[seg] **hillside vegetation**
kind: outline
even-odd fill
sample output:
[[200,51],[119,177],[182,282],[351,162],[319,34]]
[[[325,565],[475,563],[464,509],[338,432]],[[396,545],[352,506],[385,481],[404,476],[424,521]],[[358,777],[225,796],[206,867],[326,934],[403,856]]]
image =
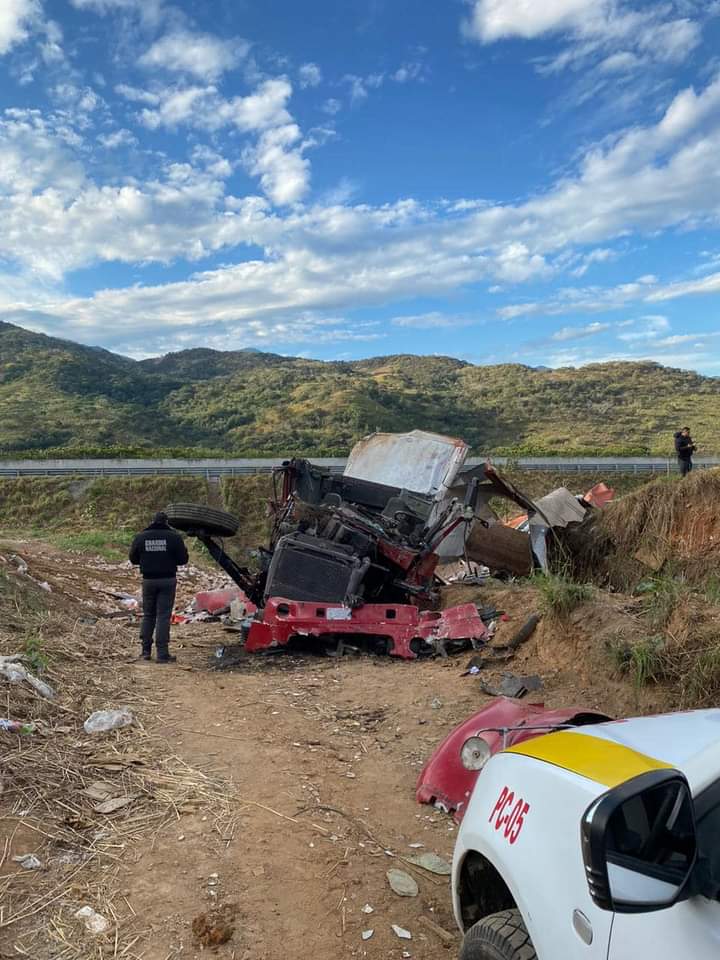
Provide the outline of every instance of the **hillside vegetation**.
[[249,351],[222,352],[198,348],[138,362],[105,351],[34,333],[0,321],[0,456],[137,456],[169,455],[282,456],[299,452],[314,456],[343,456],[357,439],[373,430],[398,431],[421,428],[464,437],[476,453],[543,454],[671,455],[673,430],[688,422],[704,453],[720,452],[720,379],[649,363],[619,362],[550,370],[519,365],[477,366],[447,357],[394,356],[351,362],[324,362]]

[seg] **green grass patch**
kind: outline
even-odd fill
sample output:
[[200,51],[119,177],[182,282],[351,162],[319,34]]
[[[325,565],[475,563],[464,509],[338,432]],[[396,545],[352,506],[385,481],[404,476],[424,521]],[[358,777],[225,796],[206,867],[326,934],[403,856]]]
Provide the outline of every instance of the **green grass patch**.
[[127,559],[128,550],[134,535],[131,531],[115,530],[111,531],[96,530],[56,535],[49,538],[52,543],[62,550],[78,553],[92,554],[111,561]]
[[534,580],[540,594],[541,611],[546,615],[558,619],[566,619],[572,611],[593,597],[594,591],[591,585],[578,583],[567,577],[559,574],[537,575]]
[[643,611],[650,627],[653,631],[662,629],[667,626],[676,608],[682,603],[690,604],[692,601],[690,588],[683,577],[677,577],[670,574],[644,579],[637,587],[635,592],[643,597]]
[[684,698],[685,702],[690,703],[716,704],[720,695],[720,641],[698,653],[688,667],[682,679]]
[[663,636],[654,635],[640,642],[632,644],[620,639],[610,644],[609,650],[616,667],[620,672],[630,677],[637,688],[643,687],[652,682],[657,682],[667,678],[668,666],[666,659],[666,642]]

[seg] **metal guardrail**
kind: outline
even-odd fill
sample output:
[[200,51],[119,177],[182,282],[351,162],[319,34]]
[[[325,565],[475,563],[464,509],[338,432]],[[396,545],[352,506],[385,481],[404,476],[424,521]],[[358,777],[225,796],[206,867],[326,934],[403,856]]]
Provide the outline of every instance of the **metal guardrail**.
[[[0,461],[0,476],[5,478],[61,476],[84,477],[115,476],[165,476],[178,475],[201,476],[208,479],[224,476],[239,476],[270,473],[273,467],[281,465],[284,458],[275,459],[175,460],[44,460]],[[670,474],[677,471],[677,461],[673,458],[633,457],[587,457],[573,458],[530,457],[511,459],[512,465],[524,470],[566,473],[571,472],[605,474],[631,473]],[[311,458],[314,463],[328,468],[335,473],[342,473],[347,460],[338,458]],[[720,466],[720,457],[705,457],[694,459],[695,469],[702,469]],[[477,457],[466,460],[465,468],[481,465],[487,459]],[[500,466],[508,465],[508,457],[491,457],[492,462]]]

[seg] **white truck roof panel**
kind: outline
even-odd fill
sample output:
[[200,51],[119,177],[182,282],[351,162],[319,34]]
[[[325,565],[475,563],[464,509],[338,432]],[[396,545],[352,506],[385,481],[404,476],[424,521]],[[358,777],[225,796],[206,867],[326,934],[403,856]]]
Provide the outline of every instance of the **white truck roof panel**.
[[419,430],[415,430],[406,434],[375,433],[358,442],[352,450],[344,471],[345,476],[381,484],[431,496],[444,495],[455,479],[465,460],[469,449],[467,445],[461,440]]

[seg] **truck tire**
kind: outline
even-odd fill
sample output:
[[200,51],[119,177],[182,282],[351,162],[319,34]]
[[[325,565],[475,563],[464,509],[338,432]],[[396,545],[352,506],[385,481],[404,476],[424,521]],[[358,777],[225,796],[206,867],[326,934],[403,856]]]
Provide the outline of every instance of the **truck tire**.
[[167,506],[165,510],[169,520],[170,525],[179,530],[188,531],[202,530],[208,533],[223,536],[235,536],[239,527],[239,520],[230,514],[205,505],[184,503],[175,503]]
[[460,954],[460,960],[537,960],[537,956],[519,911],[514,909],[499,912],[484,918],[469,929],[465,936]]

